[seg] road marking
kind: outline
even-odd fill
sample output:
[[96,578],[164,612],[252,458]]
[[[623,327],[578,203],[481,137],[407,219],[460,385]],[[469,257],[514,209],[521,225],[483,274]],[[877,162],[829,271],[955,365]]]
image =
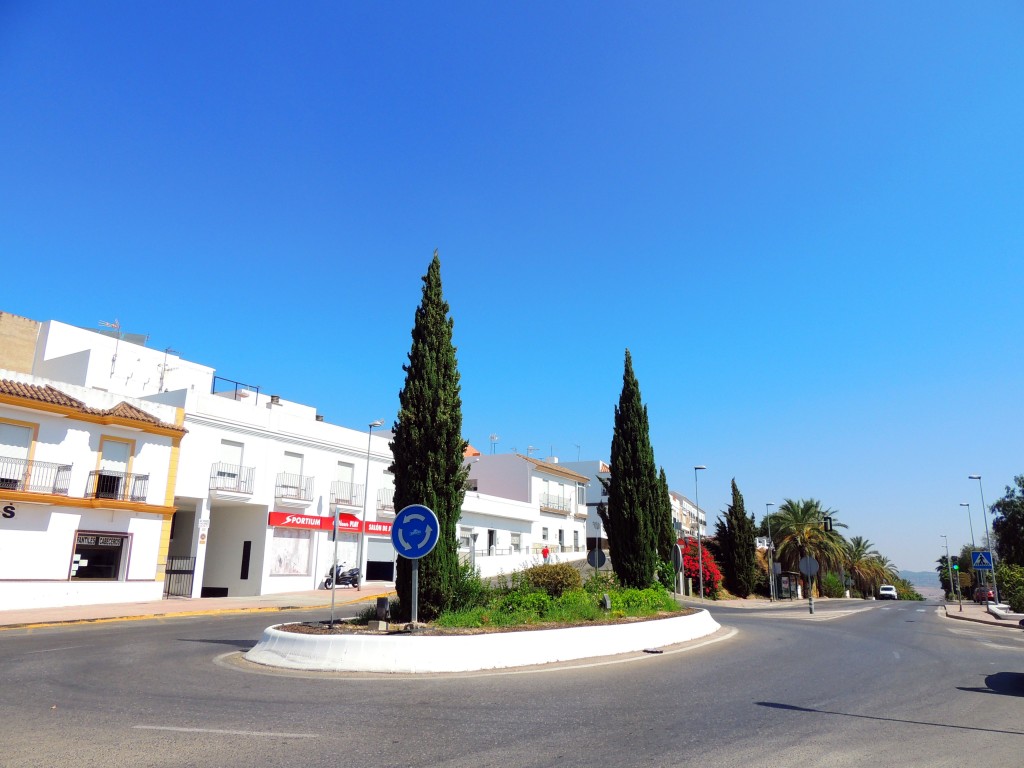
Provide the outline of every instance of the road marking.
[[894,651],[893,650],[893,655],[896,660],[898,660],[900,659],[900,655],[898,652]]
[[927,610],[923,608],[919,608],[915,610],[917,611],[915,612],[924,612]]
[[54,648],[46,649],[42,649],[23,652],[27,655],[42,653],[48,653],[86,647],[88,647],[84,645],[80,645],[76,646],[69,646]]
[[134,729],[166,731],[188,733],[204,733],[222,735],[231,735],[300,738],[318,738],[319,734],[306,734],[300,733],[256,731],[179,727],[147,725],[134,725]]

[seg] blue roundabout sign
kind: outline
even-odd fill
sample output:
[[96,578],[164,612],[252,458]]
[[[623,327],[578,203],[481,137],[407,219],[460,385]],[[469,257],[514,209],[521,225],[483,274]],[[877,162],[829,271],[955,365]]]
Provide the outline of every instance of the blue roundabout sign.
[[430,553],[437,543],[439,536],[439,524],[436,514],[426,506],[415,504],[404,508],[397,514],[392,527],[391,539],[397,553],[404,558],[415,560],[419,559]]

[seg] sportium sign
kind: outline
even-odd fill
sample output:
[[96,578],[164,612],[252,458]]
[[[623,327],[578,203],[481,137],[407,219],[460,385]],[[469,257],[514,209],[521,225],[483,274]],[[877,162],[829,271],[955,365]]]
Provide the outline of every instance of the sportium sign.
[[[329,531],[333,530],[333,516],[324,516],[279,512],[269,512],[268,519],[268,526],[275,527],[320,530]],[[339,513],[338,531],[346,533],[360,533],[361,524],[358,518],[348,513]],[[392,524],[388,522],[367,521],[364,532],[371,535],[390,535]]]

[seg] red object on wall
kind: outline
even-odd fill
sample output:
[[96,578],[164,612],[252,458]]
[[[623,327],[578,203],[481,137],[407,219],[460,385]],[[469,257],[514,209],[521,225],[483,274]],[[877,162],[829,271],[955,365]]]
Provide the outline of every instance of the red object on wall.
[[[272,527],[281,527],[330,531],[333,530],[333,516],[322,516],[271,511],[268,516],[268,525]],[[348,533],[358,533],[362,527],[359,519],[350,513],[340,513],[338,531]],[[392,522],[367,521],[365,525],[365,533],[373,535],[390,535]]]

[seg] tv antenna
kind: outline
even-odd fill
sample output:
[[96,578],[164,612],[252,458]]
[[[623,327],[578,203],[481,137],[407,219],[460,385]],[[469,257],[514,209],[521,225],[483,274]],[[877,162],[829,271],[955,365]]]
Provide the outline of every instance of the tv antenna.
[[112,378],[115,371],[116,361],[119,349],[119,343],[121,336],[121,326],[118,319],[114,318],[116,320],[112,323],[104,321],[98,321],[100,326],[106,327],[114,329],[116,334],[115,339],[115,350],[111,360],[111,364],[110,377]]

